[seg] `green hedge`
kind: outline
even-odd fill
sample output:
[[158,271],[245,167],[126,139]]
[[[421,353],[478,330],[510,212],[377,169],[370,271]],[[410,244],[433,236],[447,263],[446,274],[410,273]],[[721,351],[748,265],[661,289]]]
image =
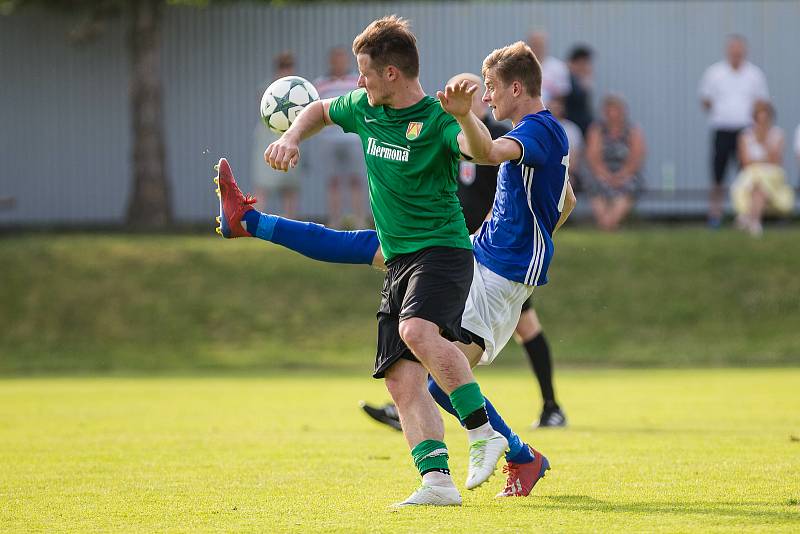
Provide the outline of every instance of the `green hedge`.
[[[0,374],[125,372],[242,371],[296,367],[370,370],[374,355],[374,314],[383,275],[367,267],[325,265],[252,239],[231,241],[198,236],[38,235],[0,238],[2,278],[0,289]],[[650,366],[786,365],[800,364],[800,229],[778,227],[758,241],[732,231],[713,232],[696,228],[637,229],[615,234],[567,228],[558,235],[549,285],[535,291],[536,306],[552,346],[557,365]],[[524,365],[520,350],[512,344],[498,361],[499,365]]]

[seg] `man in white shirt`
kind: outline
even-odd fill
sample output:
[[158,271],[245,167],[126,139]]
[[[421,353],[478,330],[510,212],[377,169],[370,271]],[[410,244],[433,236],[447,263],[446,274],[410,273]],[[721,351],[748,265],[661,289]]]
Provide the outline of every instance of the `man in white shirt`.
[[737,35],[733,35],[728,38],[726,46],[726,59],[716,63],[707,68],[700,82],[699,94],[703,108],[708,114],[713,139],[712,158],[713,180],[709,202],[709,225],[716,229],[721,223],[724,195],[723,185],[727,166],[730,159],[736,158],[737,137],[740,131],[751,124],[752,106],[758,100],[768,100],[769,94],[765,77],[761,69],[746,60],[747,46],[745,39]]
[[552,99],[564,97],[570,90],[570,85],[569,72],[565,63],[557,58],[548,54],[548,37],[546,33],[542,31],[534,31],[529,34],[528,39],[528,43],[539,61],[541,65],[542,73],[542,96],[543,102],[547,105]]

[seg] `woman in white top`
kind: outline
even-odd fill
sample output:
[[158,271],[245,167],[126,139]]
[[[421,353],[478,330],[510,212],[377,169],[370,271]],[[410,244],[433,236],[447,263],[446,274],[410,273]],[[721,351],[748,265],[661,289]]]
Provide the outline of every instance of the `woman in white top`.
[[782,162],[784,146],[784,135],[782,130],[774,124],[774,109],[768,101],[757,101],[753,108],[753,125],[742,132],[738,139],[738,156],[743,168],[731,188],[732,201],[737,214],[737,225],[756,237],[762,234],[762,220],[765,210],[785,214],[790,212],[794,204],[794,193],[787,184]]

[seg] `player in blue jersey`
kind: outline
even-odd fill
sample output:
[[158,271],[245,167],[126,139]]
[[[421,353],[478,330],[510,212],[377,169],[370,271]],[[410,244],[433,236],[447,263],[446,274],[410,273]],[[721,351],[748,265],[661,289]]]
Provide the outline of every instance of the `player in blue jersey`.
[[540,70],[528,73],[529,64],[537,59],[523,42],[496,50],[484,60],[482,71],[486,87],[483,99],[491,108],[496,120],[512,120],[513,130],[494,141],[485,126],[470,110],[471,94],[478,89],[465,81],[438,94],[443,107],[461,124],[465,150],[476,162],[500,166],[497,190],[490,219],[480,229],[474,241],[474,253],[478,263],[503,278],[533,287],[547,283],[547,271],[553,255],[552,235],[568,214],[563,208],[571,193],[567,172],[569,162],[567,137],[563,128],[542,103],[538,91],[542,79],[535,76]]
[[[475,270],[461,325],[479,338],[469,345],[456,343],[472,365],[490,363],[513,335],[523,302],[529,298],[535,286],[547,283],[546,274],[553,254],[552,233],[566,221],[576,202],[567,178],[568,146],[565,131],[540,101],[541,68],[532,51],[522,42],[492,52],[484,61],[483,72],[486,85],[485,102],[490,105],[497,120],[511,119],[514,128],[503,137],[494,141],[480,119],[470,112],[472,94],[479,88],[466,82],[450,86],[438,94],[443,107],[463,126],[458,138],[462,154],[471,154],[477,163],[501,164],[495,201],[489,218],[475,237]],[[271,228],[269,233],[259,233],[258,237],[284,246],[320,261],[343,263],[363,263],[385,268],[376,233],[370,230],[344,232],[328,229],[320,225],[289,220],[262,213],[258,225]],[[549,467],[549,460],[514,435],[487,399],[486,406],[492,427],[507,438],[511,449],[506,457],[507,485],[497,497],[526,496]],[[428,390],[436,401],[451,414],[456,414],[447,394],[431,379]]]

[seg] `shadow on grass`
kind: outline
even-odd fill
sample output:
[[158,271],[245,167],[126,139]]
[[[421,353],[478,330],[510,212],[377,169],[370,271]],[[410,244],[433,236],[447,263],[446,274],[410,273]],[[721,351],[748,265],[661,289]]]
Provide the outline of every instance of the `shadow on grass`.
[[742,517],[751,519],[757,517],[765,519],[783,520],[800,516],[800,510],[787,510],[783,509],[765,510],[754,510],[753,507],[760,507],[783,508],[789,505],[785,502],[759,501],[733,502],[697,501],[672,503],[652,502],[612,503],[584,495],[555,495],[551,496],[542,496],[535,501],[528,501],[520,505],[562,511],[583,511],[644,514],[676,514],[713,515],[736,518]]

